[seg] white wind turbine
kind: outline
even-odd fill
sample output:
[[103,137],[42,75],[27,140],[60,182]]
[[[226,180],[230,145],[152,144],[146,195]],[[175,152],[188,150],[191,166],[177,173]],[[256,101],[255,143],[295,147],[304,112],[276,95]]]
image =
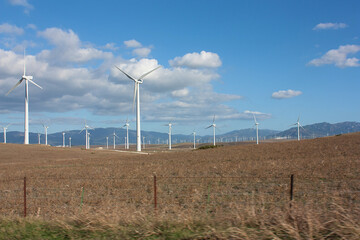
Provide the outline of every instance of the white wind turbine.
[[24,129],[24,144],[29,144],[29,127],[28,108],[28,84],[29,82],[33,84],[39,88],[42,89],[42,87],[37,84],[32,80],[33,78],[33,76],[26,76],[26,72],[25,55],[25,49],[24,51],[24,72],[22,78],[14,85],[12,89],[9,90],[6,94],[6,96],[11,92],[25,80],[25,110]]
[[256,144],[259,144],[259,140],[258,127],[259,124],[256,120],[256,118],[254,114],[253,113],[254,120],[254,124],[256,128]]
[[72,138],[70,136],[69,138],[69,148],[71,148],[71,142]]
[[297,135],[297,140],[300,141],[300,127],[304,129],[305,130],[302,125],[301,125],[299,121],[300,117],[300,114],[297,121],[297,122],[289,126],[297,125],[297,131],[298,135],[297,133],[298,137]]
[[125,142],[126,149],[129,149],[129,137],[128,130],[130,125],[128,120],[127,118],[125,125],[124,123],[123,127],[126,127],[126,144]]
[[114,130],[113,137],[113,148],[115,149],[116,148],[116,144],[115,139],[118,138],[119,138],[116,134]]
[[173,125],[170,121],[169,123],[164,125],[164,126],[168,126],[169,127],[169,131],[168,134],[169,136],[168,139],[169,137],[168,142],[169,150],[171,150],[171,146],[172,140],[171,142],[172,129],[172,125]]
[[40,141],[41,133],[38,133],[38,143],[40,146],[41,142]]
[[45,145],[48,145],[47,136],[47,128],[48,130],[49,126],[44,126],[46,125],[42,124],[44,128],[45,136]]
[[8,142],[6,140],[6,132],[8,128],[11,124],[6,125],[8,126],[3,127],[4,139],[4,143]]
[[88,149],[92,148],[90,146],[90,132],[88,132],[88,140],[87,138],[88,144]]
[[136,117],[137,143],[137,151],[141,151],[141,139],[140,120],[140,100],[139,89],[139,85],[143,83],[143,78],[154,71],[161,67],[162,66],[159,66],[152,70],[142,75],[137,79],[131,76],[116,66],[115,67],[128,77],[130,79],[134,81],[134,92],[133,105],[134,107],[135,99],[136,97]]
[[109,137],[107,135],[106,140],[106,149],[108,149],[108,141]]
[[89,142],[88,137],[89,137],[88,133],[88,129],[94,130],[93,129],[93,128],[88,125],[87,124],[85,120],[85,124],[84,128],[80,131],[80,133],[84,131],[85,129],[85,135],[86,147],[85,145],[86,149],[89,149]]
[[213,145],[215,146],[216,145],[216,141],[215,136],[216,138],[215,133],[216,126],[215,121],[215,114],[213,118],[213,123],[209,126],[204,129],[207,129],[211,127],[213,127]]
[[193,147],[195,150],[196,146],[196,140],[195,142],[196,137],[196,133],[194,130],[192,134],[193,136]]

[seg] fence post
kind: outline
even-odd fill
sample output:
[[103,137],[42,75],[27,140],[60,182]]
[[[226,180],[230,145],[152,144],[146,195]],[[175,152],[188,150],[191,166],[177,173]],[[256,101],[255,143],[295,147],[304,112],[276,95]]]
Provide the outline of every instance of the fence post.
[[157,210],[157,182],[156,175],[154,175],[154,209]]
[[27,213],[27,208],[26,195],[26,191],[27,193],[26,188],[26,177],[24,177],[24,190],[23,188],[24,192],[24,217],[26,217]]
[[294,176],[295,175],[291,174],[290,183],[290,208],[292,207],[293,195],[293,188],[294,180]]

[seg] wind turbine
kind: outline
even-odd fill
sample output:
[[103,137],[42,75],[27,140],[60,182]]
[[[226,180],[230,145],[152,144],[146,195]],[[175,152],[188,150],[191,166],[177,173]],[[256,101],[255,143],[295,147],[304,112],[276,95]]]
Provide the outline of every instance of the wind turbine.
[[127,118],[125,125],[124,123],[123,127],[126,127],[126,149],[129,149],[129,140],[128,129],[130,125],[128,120]]
[[297,125],[297,131],[298,129],[297,134],[298,132],[297,140],[300,141],[300,127],[304,129],[305,130],[302,125],[301,125],[299,121],[300,117],[300,114],[297,121],[297,122],[289,126]]
[[71,148],[71,139],[73,138],[69,137],[69,148]]
[[109,137],[107,135],[106,140],[106,149],[108,149],[108,139]]
[[42,89],[42,87],[37,84],[32,80],[33,78],[33,76],[26,76],[26,72],[25,55],[25,49],[24,52],[24,72],[22,77],[6,94],[6,96],[11,92],[25,80],[25,111],[24,130],[24,144],[29,144],[29,129],[28,106],[28,84],[29,82],[33,84],[39,88]]
[[211,127],[213,127],[213,145],[215,146],[216,145],[215,134],[216,125],[215,122],[215,114],[213,118],[213,123],[209,126],[204,129],[207,129]]
[[40,141],[41,133],[38,133],[38,143],[40,146],[41,142]]
[[4,143],[6,143],[6,131],[11,124],[6,125],[8,126],[3,127],[4,137]]
[[86,145],[86,149],[89,149],[88,133],[88,129],[94,130],[93,129],[93,128],[88,125],[87,124],[85,120],[85,124],[84,128],[80,131],[80,133],[84,131],[85,129],[85,135]]
[[43,123],[43,125],[45,133],[45,145],[48,145],[47,140],[47,130],[49,127],[44,125]]
[[90,149],[90,132],[88,132],[88,139],[87,137],[88,145],[88,149]]
[[115,139],[116,137],[119,138],[116,134],[114,130],[113,137],[113,148],[115,149],[116,148]]
[[169,150],[171,150],[171,145],[172,141],[171,140],[171,136],[172,124],[170,121],[169,123],[164,125],[164,126],[168,126],[169,128],[169,133],[168,131],[169,138],[168,142]]
[[63,138],[63,142],[62,147],[65,147],[65,132],[62,132]]
[[193,133],[192,133],[194,138],[192,139],[194,139],[193,142],[193,148],[196,149],[196,141],[195,140],[196,136],[196,132],[194,130]]
[[139,89],[139,85],[143,83],[143,78],[151,73],[161,67],[162,66],[159,66],[152,70],[142,75],[137,79],[131,76],[116,66],[115,67],[124,74],[130,79],[134,81],[134,90],[133,107],[135,103],[135,97],[136,99],[136,117],[137,143],[137,151],[141,152],[141,139],[140,120],[140,100]]
[[259,144],[259,141],[258,128],[259,123],[256,121],[256,118],[254,114],[253,113],[255,128],[256,126],[256,144]]

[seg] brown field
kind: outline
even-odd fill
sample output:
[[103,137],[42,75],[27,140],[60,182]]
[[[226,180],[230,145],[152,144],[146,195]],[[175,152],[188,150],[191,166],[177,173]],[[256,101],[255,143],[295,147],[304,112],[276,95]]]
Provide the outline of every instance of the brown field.
[[[14,217],[23,215],[23,180],[26,176],[27,192],[27,216],[44,219],[61,219],[83,217],[101,219],[106,222],[135,222],[154,217],[179,222],[192,222],[206,219],[211,224],[222,226],[227,231],[220,232],[214,228],[213,236],[235,237],[252,239],[257,234],[255,228],[264,229],[270,240],[283,235],[294,237],[288,239],[320,239],[324,236],[331,238],[357,239],[360,233],[360,133],[308,140],[252,144],[227,144],[218,148],[202,150],[191,150],[192,144],[174,145],[172,152],[166,151],[166,146],[147,146],[148,155],[97,149],[87,150],[79,148],[60,148],[32,145],[0,144],[0,196],[1,204],[0,215]],[[290,206],[290,174],[294,174],[294,196]],[[154,196],[154,175],[156,175],[156,211]]]

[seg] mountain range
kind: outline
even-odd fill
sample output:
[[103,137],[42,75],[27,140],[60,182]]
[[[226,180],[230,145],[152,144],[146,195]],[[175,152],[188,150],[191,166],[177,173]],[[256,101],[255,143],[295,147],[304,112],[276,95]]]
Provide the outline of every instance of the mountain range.
[[[302,139],[307,138],[315,138],[340,134],[360,131],[360,122],[344,122],[332,124],[324,122],[303,126],[300,130],[300,135]],[[117,145],[125,143],[126,130],[117,128],[97,128],[90,131],[90,145],[106,145],[106,137],[108,137],[109,146],[113,146],[113,134],[116,133],[115,141]],[[216,136],[218,142],[252,141],[256,140],[256,136],[255,129],[248,129],[236,130],[222,134]],[[280,131],[265,129],[259,129],[259,136],[260,140],[277,138],[284,139],[297,139],[297,126],[284,131]],[[168,133],[163,133],[151,131],[142,131],[142,137],[145,137],[146,144],[167,144]],[[69,137],[71,137],[71,143],[73,146],[78,145],[85,145],[85,133],[84,131],[80,133],[80,130],[65,131],[66,146],[69,144]],[[16,131],[7,131],[7,143],[23,143],[24,133]],[[61,132],[48,134],[48,144],[55,146],[62,145],[63,137]],[[172,139],[173,144],[193,141],[193,135],[173,134]],[[212,142],[214,137],[211,135],[200,136],[196,135],[196,141],[201,143]],[[134,145],[136,141],[136,130],[129,130],[129,142]],[[38,144],[38,133],[30,133],[29,136],[30,144]],[[40,142],[44,145],[45,139],[44,134],[41,134]],[[3,142],[3,134],[0,132],[0,142]]]

